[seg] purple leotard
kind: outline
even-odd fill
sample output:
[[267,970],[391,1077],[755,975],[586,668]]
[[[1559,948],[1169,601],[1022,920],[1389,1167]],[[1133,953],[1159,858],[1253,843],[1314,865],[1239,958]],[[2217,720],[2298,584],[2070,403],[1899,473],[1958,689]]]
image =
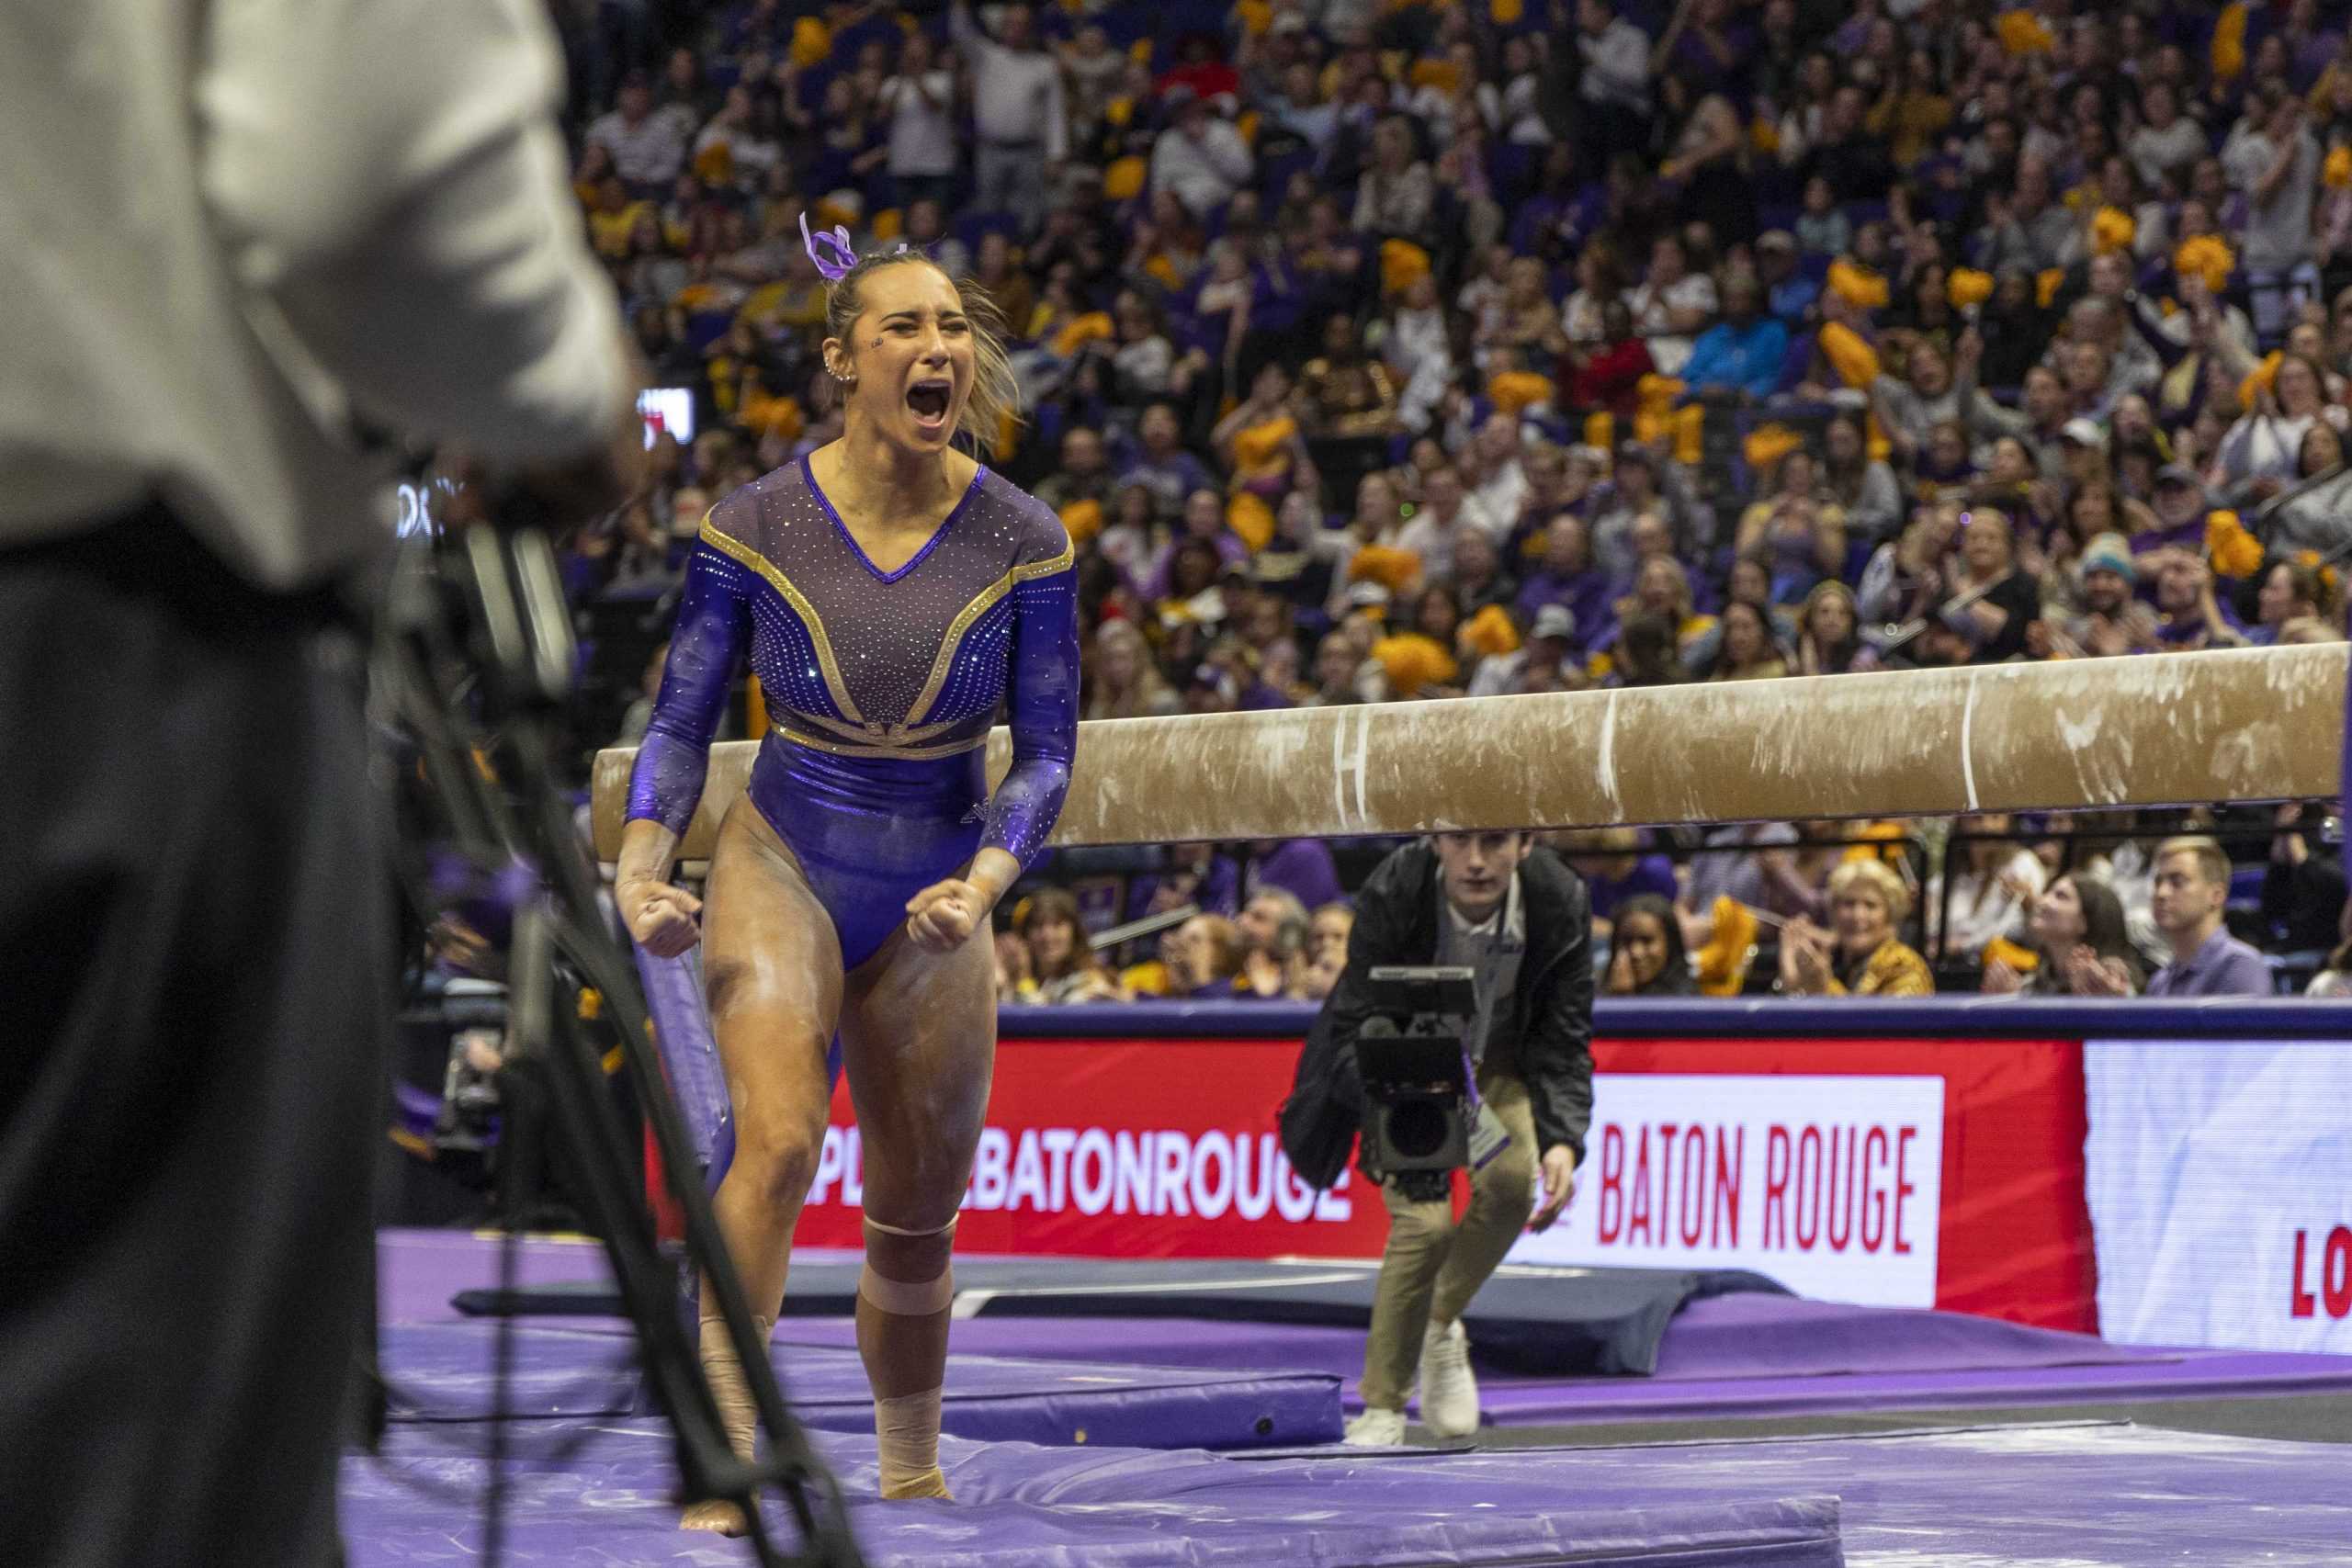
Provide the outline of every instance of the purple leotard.
[[[1079,708],[1079,650],[1073,550],[1055,513],[984,467],[931,540],[898,571],[880,572],[857,546],[802,459],[729,495],[709,513],[691,558],[661,692],[633,772],[628,813],[684,833],[702,793],[708,748],[746,645],[772,717],[750,781],[750,802],[792,849],[837,929],[845,968],[863,963],[903,921],[905,901],[922,887],[956,874],[982,847],[1002,848],[1026,865],[1043,846],[1066,796]],[[1009,702],[1012,765],[989,801],[984,768],[988,731]]]

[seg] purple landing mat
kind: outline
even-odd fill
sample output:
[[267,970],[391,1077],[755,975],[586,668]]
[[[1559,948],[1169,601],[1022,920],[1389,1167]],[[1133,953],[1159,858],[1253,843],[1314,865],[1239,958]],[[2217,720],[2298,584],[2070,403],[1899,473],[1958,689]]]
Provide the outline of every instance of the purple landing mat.
[[2352,1357],[2280,1353],[2188,1351],[2179,1358],[2119,1365],[1865,1374],[1837,1378],[1645,1380],[1480,1380],[1482,1410],[1488,1422],[1507,1426],[1674,1420],[1745,1419],[1878,1412],[1984,1410],[2173,1400],[2352,1393]]
[[2170,1353],[2111,1345],[2094,1336],[2039,1328],[1957,1313],[1860,1306],[1785,1296],[1743,1293],[1692,1301],[1677,1315],[1661,1345],[1656,1377],[1679,1379],[1812,1376],[2131,1364],[2168,1358]]
[[[492,1290],[499,1284],[499,1239],[497,1233],[428,1229],[384,1229],[378,1231],[379,1315],[383,1324],[463,1321],[449,1301],[458,1290]],[[528,1287],[579,1283],[609,1283],[611,1278],[601,1245],[589,1237],[529,1235],[517,1247],[517,1283]]]
[[[958,1502],[874,1506],[871,1439],[820,1434],[818,1444],[840,1474],[869,1561],[946,1568],[1076,1568],[1248,1563],[1559,1562],[1849,1564],[1853,1568],[1983,1568],[2018,1563],[2107,1568],[2260,1562],[2267,1568],[2341,1568],[2352,1529],[2352,1450],[2081,1424],[1818,1439],[1467,1453],[1389,1450],[1228,1458],[1198,1453],[944,1443],[942,1457]],[[731,1564],[746,1560],[741,1547],[673,1530],[667,1439],[653,1422],[534,1422],[516,1427],[509,1560],[517,1563]],[[346,1460],[342,1514],[353,1568],[470,1562],[478,1547],[473,1499],[485,1479],[478,1427],[396,1427],[388,1461]]]
[[[1774,1379],[2107,1365],[2137,1366],[2179,1359],[2180,1353],[2109,1345],[2095,1337],[2035,1328],[1959,1314],[1850,1306],[1757,1292],[1691,1300],[1669,1323],[1660,1345],[1658,1371],[1649,1378],[1608,1377],[1542,1380],[1547,1385],[1614,1387],[1681,1380]],[[1179,1318],[984,1317],[958,1321],[954,1331],[958,1349],[1046,1359],[1108,1359],[1138,1357],[1161,1365],[1305,1367],[1345,1376],[1360,1369],[1363,1332],[1356,1328]],[[778,1325],[778,1337],[808,1344],[848,1344],[846,1320],[786,1318]]]
[[[1110,1444],[1158,1449],[1278,1447],[1337,1441],[1342,1428],[1339,1378],[1314,1371],[1186,1369],[958,1355],[949,1358],[942,1424],[951,1435],[977,1440],[1057,1444]],[[632,1340],[609,1325],[559,1327],[516,1323],[505,1409],[523,1418],[599,1417],[643,1413]],[[496,1324],[469,1323],[387,1325],[379,1336],[397,1421],[438,1424],[480,1421],[493,1409]],[[787,1396],[803,1423],[824,1431],[871,1432],[874,1405],[862,1363],[854,1349],[778,1343],[773,1354]]]
[[[1201,1568],[1264,1564],[1417,1568],[1423,1564],[1502,1565],[1604,1564],[1640,1568],[1837,1568],[1839,1506],[1825,1494],[1777,1495],[1752,1485],[1738,1498],[1636,1477],[1597,1488],[1568,1460],[1476,1470],[1408,1452],[1239,1461],[1200,1452],[942,1442],[942,1462],[957,1501],[878,1505],[872,1438],[820,1432],[814,1441],[842,1480],[861,1551],[875,1568]],[[513,1427],[505,1562],[611,1567],[747,1562],[743,1544],[677,1530],[670,1438],[654,1421],[574,1417]],[[340,1492],[350,1568],[477,1562],[480,1555],[479,1495],[486,1479],[481,1427],[401,1425],[390,1431],[384,1459],[346,1458]],[[766,1517],[782,1533],[783,1503],[770,1499]]]
[[[2266,1568],[2340,1568],[2352,1554],[2352,1448],[2169,1432],[2113,1424],[2080,1424],[1801,1440],[1674,1445],[1589,1450],[1594,1462],[1574,1467],[1575,1484],[1599,1494],[1624,1484],[1657,1484],[1668,1476],[1694,1494],[1724,1499],[1825,1492],[1838,1495],[1847,1562],[1853,1568],[1991,1568],[2033,1563],[2044,1568],[2156,1568],[2182,1564],[2264,1564]],[[1482,1454],[1460,1460],[1475,1476],[1495,1457]],[[1562,1450],[1534,1450],[1532,1463],[1566,1458]]]
[[[1978,1409],[2179,1398],[2352,1392],[2352,1357],[2269,1352],[2152,1351],[1958,1314],[1846,1307],[1744,1294],[1691,1303],[1669,1329],[1657,1376],[1531,1379],[1482,1374],[1482,1404],[1489,1422],[1511,1426],[1775,1416],[1910,1410]],[[1132,1355],[1159,1366],[1315,1370],[1343,1379],[1350,1410],[1363,1356],[1363,1331],[1334,1327],[1165,1319],[983,1318],[956,1322],[951,1341],[958,1354],[1111,1361]],[[1782,1344],[1792,1364],[1816,1370],[1776,1376],[1770,1354],[1742,1364],[1736,1341],[1696,1324],[1691,1354],[1674,1356],[1685,1323],[1735,1303],[1806,1309],[1882,1322],[1868,1335],[1847,1337],[1843,1360],[1818,1348]],[[778,1343],[843,1348],[854,1340],[847,1320],[793,1318],[778,1326]],[[1933,1351],[1951,1357],[1951,1371],[1937,1368]],[[1783,1337],[1766,1332],[1758,1342],[1769,1348]],[[1905,1329],[1919,1332],[1917,1344],[1901,1342]]]
[[[1861,1412],[1986,1408],[2198,1397],[2232,1397],[2352,1392],[2352,1357],[2274,1352],[2145,1349],[1956,1314],[1846,1306],[1756,1292],[1692,1301],[1667,1326],[1657,1376],[1538,1380],[1488,1374],[1480,1381],[1487,1419],[1502,1425],[1766,1417]],[[956,1354],[1048,1360],[1325,1373],[1342,1380],[1351,1409],[1363,1359],[1361,1329],[1190,1319],[980,1317],[956,1322],[950,1340]],[[385,1231],[379,1235],[384,1322],[466,1322],[447,1303],[453,1291],[494,1284],[497,1249],[489,1239],[458,1231]],[[578,1239],[529,1237],[519,1251],[519,1275],[526,1284],[605,1279],[601,1249]],[[777,1344],[846,1347],[854,1343],[848,1321],[789,1316],[778,1326]],[[840,1262],[855,1254],[802,1248],[797,1262]],[[540,1320],[584,1331],[619,1328],[608,1320]]]

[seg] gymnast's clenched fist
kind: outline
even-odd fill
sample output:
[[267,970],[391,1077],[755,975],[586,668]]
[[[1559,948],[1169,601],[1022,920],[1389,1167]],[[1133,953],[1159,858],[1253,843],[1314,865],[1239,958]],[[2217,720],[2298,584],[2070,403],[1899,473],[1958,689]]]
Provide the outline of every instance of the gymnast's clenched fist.
[[658,958],[673,958],[695,945],[699,937],[698,918],[702,908],[702,900],[673,884],[647,879],[630,879],[616,886],[616,902],[632,939],[649,953]]
[[951,879],[925,887],[906,903],[910,940],[922,951],[936,953],[950,952],[962,943],[985,921],[995,901],[967,880]]

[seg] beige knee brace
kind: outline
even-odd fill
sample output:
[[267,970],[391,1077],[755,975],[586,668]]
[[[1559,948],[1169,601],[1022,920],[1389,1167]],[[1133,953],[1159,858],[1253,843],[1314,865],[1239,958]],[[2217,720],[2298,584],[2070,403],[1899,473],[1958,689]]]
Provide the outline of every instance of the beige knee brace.
[[[952,1264],[944,1267],[935,1278],[922,1281],[899,1281],[876,1272],[869,1260],[862,1269],[858,1294],[883,1313],[905,1316],[926,1316],[946,1309],[952,1303],[954,1292]],[[957,1223],[954,1217],[941,1226],[917,1231],[892,1226],[868,1217],[864,1221],[869,1230],[912,1240],[944,1235],[951,1237]]]

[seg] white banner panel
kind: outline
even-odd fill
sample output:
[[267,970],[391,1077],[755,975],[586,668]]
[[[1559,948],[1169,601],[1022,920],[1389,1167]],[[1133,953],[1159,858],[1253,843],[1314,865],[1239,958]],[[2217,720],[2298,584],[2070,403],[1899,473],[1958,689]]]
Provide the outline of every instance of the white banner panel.
[[2247,1043],[2092,1042],[2084,1047],[2087,1105],[2086,1192],[2096,1242],[2101,1333],[2125,1343],[2352,1353],[2352,1043]]
[[1935,1303],[1945,1084],[1937,1077],[1609,1075],[1598,1078],[1595,1115],[1569,1215],[1546,1235],[1523,1236],[1509,1256],[1514,1262],[1638,1267],[1742,1268],[1763,1273],[1805,1297],[1877,1305],[1928,1307]]

